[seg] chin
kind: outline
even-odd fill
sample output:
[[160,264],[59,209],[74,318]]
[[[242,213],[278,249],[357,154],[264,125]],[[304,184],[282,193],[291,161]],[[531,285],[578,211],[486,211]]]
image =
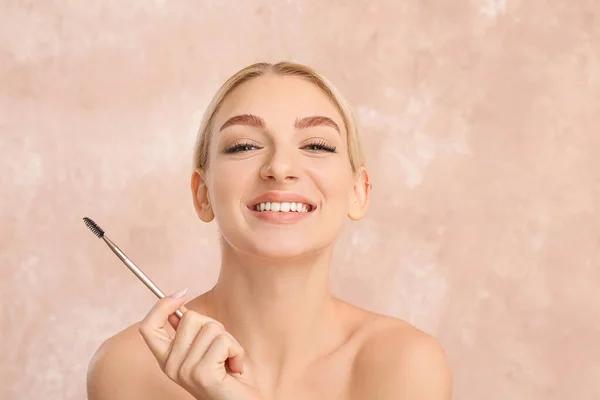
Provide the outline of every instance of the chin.
[[259,257],[282,260],[300,258],[318,252],[318,247],[313,244],[309,244],[304,241],[298,240],[287,240],[283,237],[278,240],[261,241],[253,240],[244,246],[244,252]]
[[321,252],[328,247],[329,243],[324,243],[320,245],[321,240],[314,236],[298,235],[287,235],[280,233],[275,234],[267,234],[241,235],[237,234],[224,238],[230,247],[236,251],[251,257],[255,257],[273,259],[281,261],[304,257]]

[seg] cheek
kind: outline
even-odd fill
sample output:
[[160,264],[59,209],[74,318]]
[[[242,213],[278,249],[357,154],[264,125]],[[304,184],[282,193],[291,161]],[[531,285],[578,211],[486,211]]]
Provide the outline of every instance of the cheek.
[[311,173],[320,190],[324,197],[325,202],[331,204],[333,203],[340,206],[347,206],[352,192],[353,182],[353,178],[351,173],[348,168],[342,167],[337,168],[328,168],[314,169]]
[[237,168],[232,168],[231,164],[227,165],[227,163],[214,163],[210,181],[210,186],[211,190],[210,197],[214,209],[219,209],[225,206],[229,207],[232,202],[239,196],[240,187],[245,186],[245,173]]

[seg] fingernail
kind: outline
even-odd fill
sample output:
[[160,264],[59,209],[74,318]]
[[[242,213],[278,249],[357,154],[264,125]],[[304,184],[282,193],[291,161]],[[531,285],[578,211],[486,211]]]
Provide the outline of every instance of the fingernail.
[[181,289],[171,295],[172,298],[174,299],[178,299],[184,297],[188,289],[186,288],[182,289]]

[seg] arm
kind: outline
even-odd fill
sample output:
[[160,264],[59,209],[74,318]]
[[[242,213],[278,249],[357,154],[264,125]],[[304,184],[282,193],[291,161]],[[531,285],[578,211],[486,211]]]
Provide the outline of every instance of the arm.
[[449,363],[444,351],[438,342],[432,337],[422,332],[416,330],[409,335],[399,330],[384,334],[373,340],[361,350],[356,360],[352,388],[352,399],[403,400],[452,400],[452,377]]

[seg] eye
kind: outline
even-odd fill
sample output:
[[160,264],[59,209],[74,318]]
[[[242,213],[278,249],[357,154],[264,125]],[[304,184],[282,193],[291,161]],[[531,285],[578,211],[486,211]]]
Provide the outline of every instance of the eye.
[[329,145],[323,141],[316,141],[318,142],[313,142],[305,146],[304,148],[313,151],[324,151],[334,153],[336,152],[336,147],[334,146]]
[[243,152],[249,151],[254,149],[258,149],[262,148],[258,146],[250,142],[243,142],[241,143],[235,143],[227,147],[223,150],[223,152],[228,154],[232,153]]

